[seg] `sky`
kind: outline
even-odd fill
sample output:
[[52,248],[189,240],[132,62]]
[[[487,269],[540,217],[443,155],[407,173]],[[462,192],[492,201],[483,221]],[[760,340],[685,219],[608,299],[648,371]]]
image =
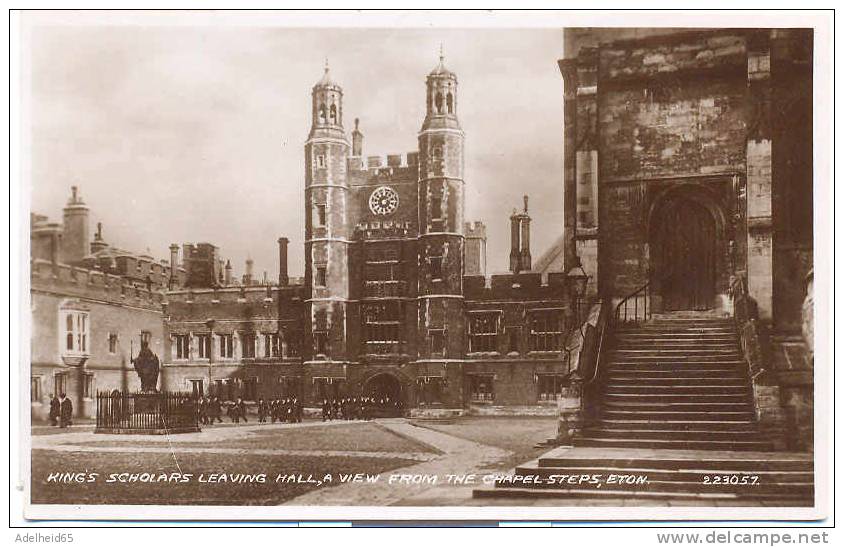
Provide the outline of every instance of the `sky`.
[[457,73],[461,124],[465,132],[466,220],[481,220],[488,226],[488,272],[507,271],[509,250],[509,213],[529,194],[533,219],[531,249],[535,260],[561,235],[563,224],[563,82],[556,64],[563,51],[562,29],[429,29],[291,28],[245,25],[169,25],[159,19],[152,24],[33,25],[24,52],[24,149],[29,152],[25,172],[31,186],[31,210],[59,222],[72,185],[77,185],[90,210],[92,235],[99,221],[108,244],[166,259],[170,243],[211,242],[219,247],[222,258],[230,258],[236,275],[242,274],[247,256],[254,260],[256,277],[264,271],[274,280],[278,269],[277,237],[290,238],[290,275],[301,276],[304,268],[304,145],[310,126],[310,89],[321,78],[326,57],[333,77],[343,88],[345,129],[349,135],[356,116],[365,136],[364,155],[382,155],[415,151],[425,105],[425,76],[437,63],[441,43],[447,67]]

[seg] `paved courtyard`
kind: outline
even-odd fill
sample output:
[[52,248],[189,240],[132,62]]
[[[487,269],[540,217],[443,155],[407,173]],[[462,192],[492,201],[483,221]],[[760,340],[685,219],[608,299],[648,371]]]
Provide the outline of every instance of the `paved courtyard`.
[[87,424],[65,430],[36,425],[32,438],[32,503],[183,504],[229,505],[273,504],[312,505],[474,505],[470,491],[479,483],[467,483],[466,476],[474,474],[477,478],[507,471],[517,463],[534,457],[545,451],[534,446],[554,434],[556,424],[553,418],[540,418],[465,418],[452,424],[418,424],[402,419],[387,419],[364,422],[306,422],[299,424],[223,424],[205,428],[202,432],[169,436],[99,435]]

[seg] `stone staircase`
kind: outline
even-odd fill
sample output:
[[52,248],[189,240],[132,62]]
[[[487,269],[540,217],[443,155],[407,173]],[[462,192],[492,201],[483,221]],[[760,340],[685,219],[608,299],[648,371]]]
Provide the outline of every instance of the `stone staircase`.
[[732,321],[728,319],[681,318],[653,320],[641,326],[620,328],[615,333],[613,350],[608,355],[607,375],[604,382],[600,420],[581,435],[574,443],[578,446],[633,448],[658,448],[716,450],[745,450],[766,451],[773,450],[773,443],[761,437],[757,430],[750,380]]
[[[690,317],[661,317],[637,326],[624,326],[615,330],[599,393],[600,409],[596,420],[573,440],[573,448],[561,447],[516,468],[514,476],[491,487],[474,490],[477,498],[534,498],[648,500],[664,503],[741,504],[812,506],[814,492],[812,455],[776,452],[771,441],[763,437],[757,427],[751,384],[732,321],[728,319],[694,316]],[[601,484],[560,482],[560,477],[584,476],[601,475]],[[628,477],[613,483],[608,477]]]
[[[572,504],[589,505],[591,500],[613,500],[619,505],[667,505],[812,507],[814,498],[812,454],[790,453],[680,450],[664,449],[573,448],[559,447],[537,459],[518,466],[512,475],[487,487],[474,489],[473,496],[479,499],[508,499],[515,505],[534,500],[555,499],[558,505]],[[589,483],[596,476],[600,477],[598,483]]]

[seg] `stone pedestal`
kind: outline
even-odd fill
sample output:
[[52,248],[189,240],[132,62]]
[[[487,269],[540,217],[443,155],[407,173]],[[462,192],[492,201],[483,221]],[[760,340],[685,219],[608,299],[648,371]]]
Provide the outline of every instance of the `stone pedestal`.
[[582,386],[580,382],[575,382],[564,388],[558,403],[558,422],[557,443],[565,445],[571,443],[573,439],[583,428],[582,395]]
[[769,373],[765,372],[753,379],[753,393],[759,430],[765,439],[773,443],[775,450],[787,450],[785,430],[786,422],[785,411],[781,404],[780,387],[772,382]]

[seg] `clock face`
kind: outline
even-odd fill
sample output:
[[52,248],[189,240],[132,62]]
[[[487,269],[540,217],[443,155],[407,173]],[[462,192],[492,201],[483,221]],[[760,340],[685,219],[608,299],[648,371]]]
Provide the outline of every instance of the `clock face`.
[[374,190],[369,199],[369,206],[372,212],[377,215],[387,215],[392,213],[397,209],[399,202],[399,197],[395,190],[385,185]]

